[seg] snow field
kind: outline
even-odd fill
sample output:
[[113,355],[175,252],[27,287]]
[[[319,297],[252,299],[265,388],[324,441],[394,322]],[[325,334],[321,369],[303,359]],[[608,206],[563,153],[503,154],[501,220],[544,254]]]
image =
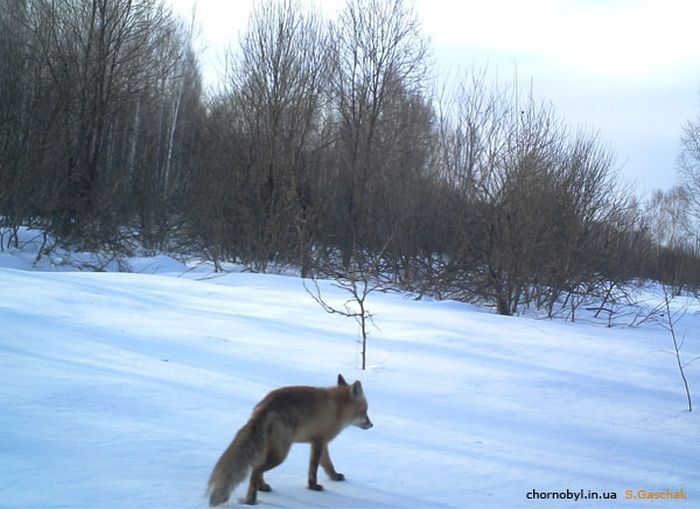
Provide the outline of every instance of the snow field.
[[[260,507],[423,507],[480,508],[639,507],[640,501],[624,500],[625,490],[686,490],[688,501],[643,501],[642,507],[700,507],[700,433],[696,413],[688,413],[674,358],[662,351],[670,346],[669,334],[653,326],[608,329],[599,324],[501,317],[472,306],[451,302],[414,301],[399,294],[372,294],[367,302],[380,329],[372,329],[368,342],[368,371],[358,371],[357,325],[350,319],[328,315],[306,294],[299,278],[236,273],[208,279],[202,271],[185,271],[170,258],[133,260],[132,265],[151,274],[52,272],[27,271],[26,263],[7,253],[1,259],[0,284],[0,508],[206,508],[205,486],[213,465],[258,401],[270,390],[283,385],[332,385],[339,371],[349,380],[361,379],[369,402],[373,430],[347,429],[330,446],[332,460],[348,481],[335,483],[318,474],[327,491],[318,494],[305,489],[309,446],[296,444],[286,462],[265,476],[275,491],[259,494]],[[533,490],[617,492],[617,500],[530,501],[525,494]],[[699,355],[700,312],[692,306],[677,326],[689,333],[683,353],[689,359]],[[337,304],[346,298],[342,292],[321,281],[322,292]],[[700,363],[688,367],[691,389],[700,383]],[[246,484],[237,487],[230,504],[234,508],[245,494]]]

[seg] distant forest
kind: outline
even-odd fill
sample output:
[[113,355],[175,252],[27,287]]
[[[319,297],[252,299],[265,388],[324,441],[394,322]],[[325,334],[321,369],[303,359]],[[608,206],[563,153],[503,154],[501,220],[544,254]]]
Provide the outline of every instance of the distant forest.
[[237,47],[228,54],[221,88],[204,90],[191,20],[180,19],[160,0],[0,0],[0,244],[7,249],[20,226],[34,227],[52,239],[45,251],[57,245],[127,256],[137,251],[199,254],[219,267],[228,260],[261,272],[294,266],[303,277],[330,276],[350,270],[368,272],[393,286],[421,295],[490,304],[501,314],[513,314],[528,306],[556,314],[563,304],[573,308],[591,297],[611,303],[633,282],[650,279],[672,285],[675,291],[700,289],[700,121],[690,121],[684,129],[676,186],[642,201],[620,185],[613,151],[593,132],[571,129],[552,107],[516,87],[486,79],[485,73],[468,72],[454,88],[437,88],[430,46],[409,3],[399,0],[352,0],[330,21],[296,0],[259,2]]

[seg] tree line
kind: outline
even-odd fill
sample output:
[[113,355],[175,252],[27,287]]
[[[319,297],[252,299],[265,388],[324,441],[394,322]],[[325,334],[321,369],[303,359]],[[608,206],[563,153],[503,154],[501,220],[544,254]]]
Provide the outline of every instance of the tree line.
[[0,0],[0,226],[11,231],[26,224],[50,234],[58,244],[128,254],[135,249],[197,252],[216,264],[232,260],[258,272],[294,265],[306,277],[346,270],[366,271],[416,295],[485,302],[507,315],[531,305],[555,315],[564,305],[573,318],[577,306],[593,295],[611,302],[628,283],[647,277],[694,290],[700,285],[697,217],[693,219],[693,176],[698,176],[697,128],[687,125],[681,162],[687,177],[675,188],[642,203],[619,184],[613,152],[593,133],[570,129],[551,107],[514,87],[491,81],[483,73],[469,72],[454,89],[436,89],[429,44],[411,7],[401,0],[349,0],[332,21],[297,0],[264,1],[257,5],[237,46],[228,53],[220,89],[204,91],[192,20],[180,20],[161,0]]

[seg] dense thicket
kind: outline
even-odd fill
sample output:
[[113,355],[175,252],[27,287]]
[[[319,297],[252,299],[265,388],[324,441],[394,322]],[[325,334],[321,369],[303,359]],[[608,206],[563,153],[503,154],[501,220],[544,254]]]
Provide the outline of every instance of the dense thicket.
[[[644,207],[618,185],[612,152],[591,133],[571,131],[552,109],[521,93],[471,72],[454,91],[435,98],[428,44],[411,9],[401,0],[350,0],[330,24],[298,1],[286,0],[262,2],[251,16],[237,48],[230,51],[221,89],[204,95],[190,25],[177,19],[160,0],[0,0],[0,226],[9,229],[28,224],[50,233],[59,243],[118,252],[138,246],[198,251],[217,263],[234,260],[258,271],[288,265],[299,267],[303,277],[343,267],[372,267],[401,287],[426,295],[490,302],[504,315],[532,305],[556,314],[563,301],[572,315],[586,296],[596,295],[608,302],[628,282],[644,277],[696,288],[700,283],[697,232],[688,206],[696,196],[685,186],[657,195]],[[686,130],[683,164],[690,184],[698,166],[697,131],[691,123]]]
[[62,241],[93,245],[118,245],[122,228],[127,226],[148,243],[164,238],[171,213],[178,212],[192,175],[200,127],[204,117],[196,58],[189,47],[187,31],[161,2],[121,0],[68,1],[32,0],[1,0],[0,11],[0,201],[4,225],[36,224],[47,229]]

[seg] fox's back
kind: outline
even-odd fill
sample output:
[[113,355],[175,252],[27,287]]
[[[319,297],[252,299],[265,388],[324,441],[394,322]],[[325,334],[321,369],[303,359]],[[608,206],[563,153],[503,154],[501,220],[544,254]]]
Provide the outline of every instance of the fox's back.
[[345,402],[343,391],[338,388],[322,388],[306,386],[294,386],[277,389],[269,393],[256,407],[253,416],[274,414],[276,422],[288,428],[291,433],[294,442],[309,442],[316,437],[333,438],[349,423],[344,423],[342,407]]

